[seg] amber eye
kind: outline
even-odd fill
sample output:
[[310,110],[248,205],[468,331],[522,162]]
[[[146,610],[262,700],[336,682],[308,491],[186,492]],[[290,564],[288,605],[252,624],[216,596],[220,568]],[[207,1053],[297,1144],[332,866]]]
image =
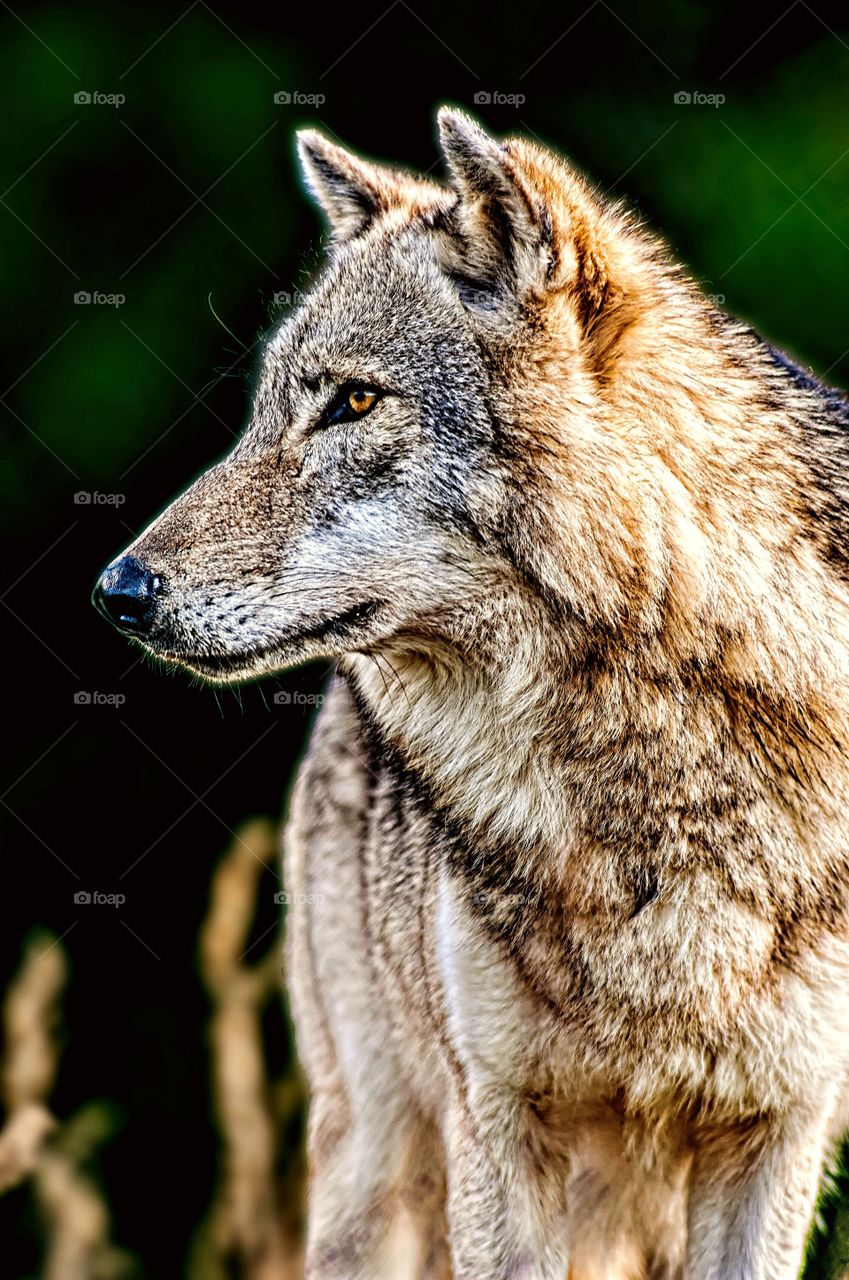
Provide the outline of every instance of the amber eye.
[[372,408],[377,399],[377,392],[371,388],[361,387],[357,387],[349,393],[347,400],[348,406],[355,414],[360,415]]
[[384,395],[382,389],[374,385],[358,381],[351,381],[340,386],[336,394],[323,413],[318,425],[323,427],[333,424],[349,422],[362,418],[369,413]]

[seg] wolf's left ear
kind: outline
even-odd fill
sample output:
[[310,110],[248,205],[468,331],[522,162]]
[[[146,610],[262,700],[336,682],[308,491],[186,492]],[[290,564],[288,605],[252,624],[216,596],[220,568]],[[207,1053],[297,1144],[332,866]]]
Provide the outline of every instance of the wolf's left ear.
[[393,208],[403,208],[412,211],[431,203],[441,194],[438,187],[398,171],[363,160],[330,140],[316,130],[307,129],[297,132],[297,143],[301,164],[307,184],[326,217],[335,242],[348,240],[362,233],[377,217]]
[[438,113],[440,140],[452,185],[459,196],[455,212],[457,238],[465,260],[463,267],[469,275],[494,284],[506,276],[527,277],[550,271],[554,249],[550,214],[511,160],[507,147],[488,135],[469,116],[444,106]]
[[620,266],[627,264],[626,232],[576,172],[552,153],[517,138],[499,143],[462,112],[442,107],[438,117],[442,148],[457,198],[441,248],[447,270],[519,298],[562,290],[571,294],[578,319],[585,329],[598,323],[602,313],[621,292]]

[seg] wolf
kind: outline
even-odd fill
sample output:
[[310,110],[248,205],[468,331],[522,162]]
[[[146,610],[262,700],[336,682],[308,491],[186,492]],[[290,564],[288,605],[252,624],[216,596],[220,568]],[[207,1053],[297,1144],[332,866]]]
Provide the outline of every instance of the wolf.
[[798,1273],[820,1183],[849,1114],[849,403],[706,299],[655,237],[554,153],[522,139],[497,140],[461,111],[442,109],[439,121],[446,185],[363,160],[314,130],[298,135],[303,171],[330,228],[327,260],[299,308],[266,336],[248,425],[232,452],[198,479],[103,572],[94,596],[101,611],[156,656],[217,684],[251,679],[318,658],[337,669],[295,786],[285,837],[288,977],[299,1051],[310,1084],[308,1276],[311,1280],[661,1280],[789,1280]]

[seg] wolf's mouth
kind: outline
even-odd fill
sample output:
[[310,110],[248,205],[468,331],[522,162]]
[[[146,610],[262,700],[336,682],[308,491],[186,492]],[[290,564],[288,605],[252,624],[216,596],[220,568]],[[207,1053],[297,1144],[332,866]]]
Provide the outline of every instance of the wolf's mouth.
[[368,601],[357,605],[330,618],[319,624],[295,629],[280,634],[272,643],[244,650],[235,655],[215,654],[183,653],[167,649],[159,651],[158,656],[167,662],[186,667],[202,675],[217,676],[248,671],[271,655],[278,656],[295,645],[310,641],[326,639],[341,639],[357,627],[369,621],[381,606],[381,601]]

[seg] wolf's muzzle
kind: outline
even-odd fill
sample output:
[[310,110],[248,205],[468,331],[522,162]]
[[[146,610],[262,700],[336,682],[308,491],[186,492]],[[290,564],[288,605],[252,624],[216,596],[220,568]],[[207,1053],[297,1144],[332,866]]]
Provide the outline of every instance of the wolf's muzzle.
[[140,635],[149,632],[156,609],[156,598],[161,588],[160,580],[147,567],[134,557],[126,556],[108,566],[96,584],[92,596],[92,602],[99,611],[121,630]]

